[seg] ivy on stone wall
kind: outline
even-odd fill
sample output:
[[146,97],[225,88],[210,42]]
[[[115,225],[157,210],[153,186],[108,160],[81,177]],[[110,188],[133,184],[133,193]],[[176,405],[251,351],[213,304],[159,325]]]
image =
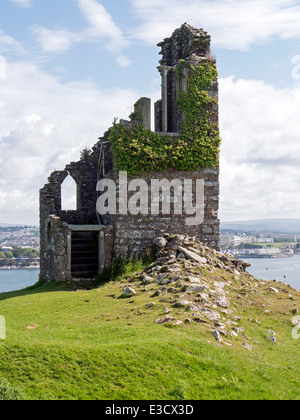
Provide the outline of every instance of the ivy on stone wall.
[[[130,176],[155,171],[163,171],[169,168],[178,170],[193,171],[203,168],[216,167],[219,162],[220,135],[217,124],[210,121],[213,105],[217,104],[217,99],[210,96],[208,92],[213,82],[218,76],[215,64],[206,60],[196,70],[192,65],[189,69],[189,75],[186,92],[181,91],[177,104],[178,108],[186,116],[180,128],[181,134],[177,140],[168,136],[161,136],[150,130],[145,130],[141,124],[134,128],[115,123],[109,135],[117,171],[126,170]],[[182,59],[177,69],[177,77],[181,73],[186,64]]]
[[167,136],[161,137],[156,133],[149,130],[145,130],[142,125],[138,125],[134,128],[120,124],[114,124],[109,136],[109,140],[112,146],[112,150],[115,162],[116,168],[119,171],[123,170],[127,171],[129,175],[133,175],[141,173],[145,173],[157,170],[161,171],[166,169],[170,166],[169,162],[171,150],[169,148],[170,138]]

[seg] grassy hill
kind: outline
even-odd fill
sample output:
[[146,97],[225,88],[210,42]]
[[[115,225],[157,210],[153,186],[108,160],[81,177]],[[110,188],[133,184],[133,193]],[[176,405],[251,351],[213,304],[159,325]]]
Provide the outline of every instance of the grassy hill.
[[0,396],[27,399],[77,399],[142,400],[185,399],[199,400],[240,399],[300,399],[299,341],[292,338],[294,312],[300,302],[300,292],[282,283],[257,281],[245,271],[246,265],[230,256],[215,252],[185,238],[169,238],[168,244],[163,244],[157,259],[146,268],[129,263],[121,276],[92,290],[71,290],[61,284],[38,285],[19,292],[0,294],[0,314],[6,318],[6,340],[0,341]]

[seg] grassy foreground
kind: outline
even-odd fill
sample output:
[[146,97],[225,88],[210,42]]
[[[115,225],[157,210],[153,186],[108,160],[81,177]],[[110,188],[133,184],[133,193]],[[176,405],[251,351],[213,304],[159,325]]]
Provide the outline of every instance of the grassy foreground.
[[[276,283],[277,293],[270,292],[270,284],[263,284],[248,292],[235,281],[230,293],[235,305],[234,313],[240,317],[239,326],[245,328],[248,336],[256,343],[251,351],[243,347],[243,337],[231,337],[224,343],[217,342],[209,330],[194,322],[184,323],[188,315],[182,308],[174,309],[176,316],[184,322],[180,325],[156,324],[156,320],[164,315],[166,303],[160,296],[152,296],[156,289],[150,285],[146,288],[136,283],[137,294],[126,299],[120,298],[124,286],[135,280],[123,277],[92,290],[71,291],[65,290],[63,285],[55,284],[34,287],[19,292],[0,294],[0,315],[6,318],[6,340],[0,340],[0,396],[25,399],[56,399],[75,400],[102,399],[116,400],[129,399],[191,399],[195,400],[280,399],[297,400],[300,396],[300,373],[299,358],[300,340],[292,339],[292,310],[300,303],[300,293],[290,288],[288,295],[284,284]],[[276,331],[277,342],[270,341],[268,330]]]

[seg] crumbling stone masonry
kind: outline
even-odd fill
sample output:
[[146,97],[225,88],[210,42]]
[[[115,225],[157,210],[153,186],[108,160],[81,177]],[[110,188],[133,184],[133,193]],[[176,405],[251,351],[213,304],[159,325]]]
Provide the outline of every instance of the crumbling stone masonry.
[[[85,155],[77,162],[70,163],[61,171],[56,171],[51,174],[46,185],[40,191],[40,209],[41,265],[40,276],[46,283],[52,280],[77,282],[93,278],[106,267],[110,267],[114,258],[120,258],[129,253],[143,254],[153,246],[153,240],[164,233],[193,235],[207,246],[219,250],[220,240],[220,225],[218,217],[219,193],[219,166],[205,167],[190,171],[176,170],[171,167],[162,171],[153,171],[128,177],[128,182],[135,178],[144,179],[149,185],[153,179],[166,180],[204,179],[204,222],[197,226],[186,226],[186,215],[168,214],[138,214],[108,214],[101,216],[96,211],[96,203],[100,193],[95,189],[100,179],[107,178],[115,180],[118,189],[118,174],[112,149],[109,129],[93,148],[91,153]],[[210,37],[206,32],[184,24],[160,44],[162,57],[158,69],[162,77],[162,98],[154,104],[155,132],[160,136],[168,135],[171,143],[181,137],[181,124],[185,121],[185,113],[180,111],[177,105],[180,92],[186,92],[188,88],[188,78],[202,63],[212,59],[210,55]],[[147,98],[142,98],[136,103],[130,121],[119,121],[123,126],[132,129],[141,124],[145,130],[151,130],[151,101]],[[72,211],[63,211],[61,203],[61,186],[68,175],[73,178],[77,186],[77,209]],[[209,122],[218,125],[218,108],[217,103],[212,107]],[[218,83],[215,79],[208,92],[212,98],[218,98]],[[181,73],[176,71],[182,65]]]

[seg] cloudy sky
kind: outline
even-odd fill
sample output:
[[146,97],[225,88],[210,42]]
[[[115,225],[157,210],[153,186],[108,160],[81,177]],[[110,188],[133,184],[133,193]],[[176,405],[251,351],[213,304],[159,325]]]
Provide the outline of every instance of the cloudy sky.
[[0,9],[0,223],[38,224],[38,191],[46,182],[51,171],[64,169],[66,163],[79,159],[82,148],[93,146],[116,117],[127,118],[132,109],[132,105],[140,96],[148,96],[154,101],[160,98],[160,77],[156,67],[160,58],[156,44],[169,35],[185,21],[210,33],[212,37],[212,49],[218,63],[220,90],[220,123],[222,140],[221,157],[221,190],[220,219],[226,221],[280,217],[299,218],[300,195],[300,1],[296,0],[49,0],[1,0]]

